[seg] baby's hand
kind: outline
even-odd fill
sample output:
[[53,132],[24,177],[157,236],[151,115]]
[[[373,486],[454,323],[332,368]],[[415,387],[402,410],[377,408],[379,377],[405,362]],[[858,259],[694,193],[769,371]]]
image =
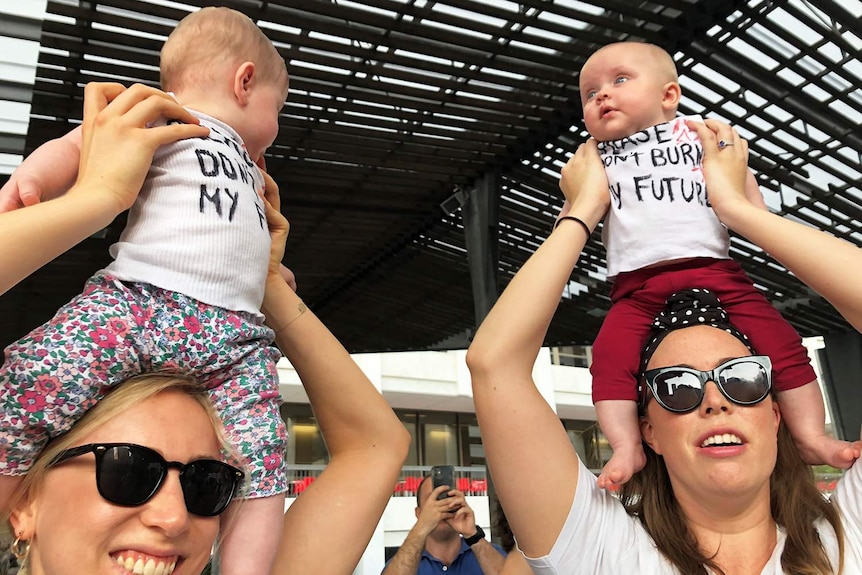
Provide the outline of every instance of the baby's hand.
[[41,184],[37,178],[25,173],[21,173],[21,169],[15,171],[7,183],[0,190],[0,213],[6,212],[40,203],[43,195]]

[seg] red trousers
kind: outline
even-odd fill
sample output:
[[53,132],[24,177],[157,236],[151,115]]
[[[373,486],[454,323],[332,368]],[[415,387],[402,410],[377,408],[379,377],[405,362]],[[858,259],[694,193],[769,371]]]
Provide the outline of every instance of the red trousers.
[[665,306],[667,298],[677,291],[690,288],[707,288],[719,298],[733,325],[748,336],[756,354],[769,356],[773,364],[774,385],[778,391],[796,388],[815,380],[816,376],[799,335],[754,285],[737,262],[729,259],[697,258],[680,263],[618,274],[611,292],[612,306],[594,343],[591,369],[593,401],[610,400],[637,400],[637,380],[640,376],[641,353],[645,345],[652,321]]

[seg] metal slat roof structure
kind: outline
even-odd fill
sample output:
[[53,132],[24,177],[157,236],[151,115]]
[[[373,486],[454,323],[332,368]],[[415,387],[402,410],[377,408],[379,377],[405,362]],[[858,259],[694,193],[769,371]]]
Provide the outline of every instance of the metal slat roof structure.
[[[559,169],[586,136],[581,117],[577,74],[585,59],[599,46],[617,40],[645,40],[667,48],[678,64],[684,96],[679,112],[729,120],[750,143],[752,165],[770,209],[862,244],[862,129],[862,1],[668,0],[663,1],[581,0],[228,0],[220,3],[247,13],[267,33],[287,61],[291,91],[280,118],[280,134],[267,155],[267,164],[280,186],[291,231],[285,263],[297,273],[301,296],[352,352],[460,347],[476,325],[462,218],[456,201],[489,175],[499,175],[499,280],[502,288],[547,235],[563,199],[558,187]],[[95,79],[158,84],[158,50],[178,19],[205,2],[156,0],[53,0],[44,23],[26,151],[71,129],[81,118],[82,85]],[[0,299],[0,343],[6,344],[42,322],[81,289],[84,279],[108,262],[107,250],[125,223],[122,215],[101,238],[88,239]],[[787,273],[781,265],[742,238],[733,237],[732,254],[803,336],[847,331],[848,326],[830,305]],[[609,304],[604,255],[596,232],[571,280],[547,339],[548,344],[591,344]]]

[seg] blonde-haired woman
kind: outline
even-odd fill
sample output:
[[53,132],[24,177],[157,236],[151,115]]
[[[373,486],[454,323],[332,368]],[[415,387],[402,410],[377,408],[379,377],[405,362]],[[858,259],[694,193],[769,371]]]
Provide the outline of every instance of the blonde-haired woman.
[[[198,575],[206,564],[219,529],[219,518],[238,489],[240,471],[221,459],[222,443],[218,425],[209,409],[181,378],[143,375],[146,385],[157,381],[154,393],[139,391],[140,377],[120,385],[66,436],[51,443],[25,484],[20,485],[9,519],[16,539],[12,549],[28,566],[30,575],[58,575],[70,571],[91,575],[127,572]],[[272,573],[351,574],[367,545],[394,487],[409,444],[409,435],[394,413],[334,336],[302,302],[283,276],[281,262],[289,225],[279,211],[277,185],[267,177],[266,204],[272,243],[263,309],[279,347],[300,376],[330,451],[330,462],[321,475],[284,516],[284,532]],[[201,135],[199,127],[151,133],[146,125],[158,115],[181,114],[165,95],[149,88],[90,84],[85,93],[84,144],[79,182],[65,197],[0,215],[0,269],[4,270],[0,292],[87,236],[133,201],[154,149],[161,141]],[[129,156],[141,161],[122,164]]]
[[191,379],[172,375],[146,374],[126,381],[100,401],[66,434],[55,439],[42,452],[16,494],[9,520],[17,541],[11,547],[21,565],[18,573],[58,573],[69,568],[69,558],[74,557],[75,569],[89,573],[109,573],[119,566],[131,572],[194,572],[205,564],[219,528],[219,516],[243,487],[243,470],[221,460],[225,447],[220,423],[203,388]]

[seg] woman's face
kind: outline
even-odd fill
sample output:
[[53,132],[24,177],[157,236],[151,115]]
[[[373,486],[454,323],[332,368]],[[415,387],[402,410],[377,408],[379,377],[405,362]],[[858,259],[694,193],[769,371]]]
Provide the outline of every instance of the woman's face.
[[[647,404],[646,415],[642,422],[642,431],[645,439],[655,452],[663,456],[677,497],[684,501],[687,497],[702,500],[710,495],[722,497],[735,496],[768,488],[768,479],[774,468],[777,455],[777,433],[780,417],[777,406],[770,397],[753,406],[741,406],[731,402],[721,394],[714,382],[707,382],[702,403],[693,411],[683,414],[670,413],[651,398]],[[683,366],[707,371],[730,359],[751,355],[748,349],[737,339],[723,330],[704,325],[676,330],[667,335],[649,361],[648,369],[672,366]],[[721,445],[705,444],[709,438],[726,434],[731,436],[720,441]]]
[[[56,575],[72,572],[93,575],[113,575],[137,571],[120,566],[118,561],[153,562],[153,573],[170,574],[170,566],[175,564],[174,575],[198,575],[208,560],[219,526],[219,517],[200,517],[187,513],[177,469],[171,469],[159,490],[150,500],[138,507],[122,507],[108,502],[99,495],[96,484],[94,454],[84,454],[49,470],[31,502],[13,516],[15,530],[31,534],[30,562],[33,575]],[[166,460],[183,462],[203,458],[220,459],[219,445],[207,415],[196,401],[178,392],[166,391],[134,406],[95,431],[81,438],[76,444],[122,442],[135,443],[157,450]]]

